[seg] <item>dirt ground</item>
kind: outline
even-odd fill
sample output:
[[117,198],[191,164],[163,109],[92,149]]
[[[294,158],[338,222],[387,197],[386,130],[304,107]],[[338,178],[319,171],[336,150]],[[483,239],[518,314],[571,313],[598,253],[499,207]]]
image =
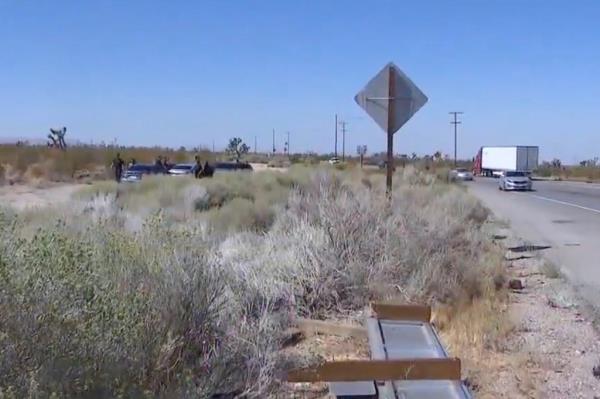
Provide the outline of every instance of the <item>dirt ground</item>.
[[37,187],[29,185],[12,185],[0,186],[0,206],[8,206],[19,210],[23,210],[38,207],[43,207],[55,204],[59,204],[67,202],[71,199],[71,195],[83,185],[80,184],[62,184],[58,185],[49,185],[45,187]]
[[[592,314],[567,281],[560,274],[557,268],[545,260],[541,254],[533,251],[517,252],[507,250],[506,256],[510,278],[520,280],[523,289],[512,289],[509,295],[509,307],[514,329],[501,352],[487,360],[489,365],[496,369],[492,379],[484,378],[488,385],[479,387],[480,397],[491,398],[529,398],[552,399],[575,398],[600,398],[600,370],[595,373],[594,368],[600,365],[600,345]],[[520,247],[525,243],[505,228],[498,231],[496,236],[506,248]]]

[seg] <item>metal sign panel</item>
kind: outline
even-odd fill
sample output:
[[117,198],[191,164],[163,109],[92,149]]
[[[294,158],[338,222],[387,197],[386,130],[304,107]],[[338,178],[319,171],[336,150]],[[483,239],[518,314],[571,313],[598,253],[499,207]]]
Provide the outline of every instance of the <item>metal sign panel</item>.
[[389,359],[415,358],[445,358],[447,356],[433,329],[429,323],[405,321],[396,321],[380,320],[380,328],[386,347],[387,355]]
[[389,63],[373,78],[368,82],[364,89],[355,96],[356,103],[364,109],[371,117],[385,132],[393,134],[405,124],[428,100],[424,93],[393,63]]

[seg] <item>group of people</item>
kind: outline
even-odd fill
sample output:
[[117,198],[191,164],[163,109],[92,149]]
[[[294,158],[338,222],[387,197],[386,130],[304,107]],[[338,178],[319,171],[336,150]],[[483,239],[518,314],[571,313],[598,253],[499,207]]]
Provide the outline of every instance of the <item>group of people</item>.
[[195,161],[194,174],[195,178],[212,177],[214,173],[214,168],[213,168],[209,165],[207,161],[205,162],[203,167],[200,158],[197,154],[195,157]]
[[159,169],[163,169],[165,173],[175,165],[171,163],[170,163],[168,158],[164,156],[159,155],[156,160],[155,162],[155,166]]
[[[214,168],[209,165],[207,161],[202,165],[200,158],[197,154],[195,158],[194,174],[195,178],[212,177],[214,173]],[[125,164],[124,160],[123,160],[118,152],[113,160],[111,166],[114,172],[115,179],[119,184],[122,178]],[[167,157],[161,156],[159,155],[154,163],[158,170],[162,170],[166,174],[175,164],[170,163]],[[130,168],[138,163],[133,157],[128,164],[128,168]]]

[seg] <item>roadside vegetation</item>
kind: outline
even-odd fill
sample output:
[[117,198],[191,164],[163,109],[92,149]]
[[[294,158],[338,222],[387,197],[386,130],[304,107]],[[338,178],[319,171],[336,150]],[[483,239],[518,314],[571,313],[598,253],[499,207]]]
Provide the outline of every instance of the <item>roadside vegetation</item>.
[[[209,180],[158,177],[145,179],[139,184],[119,185],[103,182],[84,187],[67,207],[48,208],[16,214],[7,210],[0,212],[0,398],[55,397],[206,398],[219,394],[233,394],[250,397],[270,397],[282,394],[281,371],[291,366],[315,361],[311,355],[291,357],[281,350],[294,317],[328,318],[351,317],[373,300],[392,300],[433,304],[439,310],[438,323],[453,354],[476,347],[492,347],[503,332],[503,312],[499,304],[504,280],[501,257],[482,231],[488,210],[458,186],[445,184],[434,175],[407,168],[397,173],[392,203],[385,200],[383,175],[293,166],[287,173],[273,172],[224,174]],[[468,315],[472,330],[460,327]]]
[[[197,154],[203,162],[208,161],[241,160],[251,163],[265,164],[272,168],[286,168],[294,165],[315,166],[327,162],[334,154],[296,153],[284,153],[272,154],[252,152],[241,138],[232,138],[224,151],[213,152],[205,148],[182,148],[177,149],[158,147],[130,147],[106,145],[82,145],[70,146],[63,150],[40,145],[18,144],[20,145],[0,144],[0,184],[44,184],[50,182],[83,182],[100,181],[113,177],[109,166],[118,152],[127,164],[133,158],[139,163],[153,163],[160,156],[174,163],[194,162],[194,158]],[[409,166],[425,171],[432,171],[452,168],[453,163],[440,157],[427,156],[420,158],[413,154],[413,158],[402,157],[396,158],[396,164],[399,169]],[[385,157],[384,154],[375,154],[364,158],[365,168],[377,168]],[[345,158],[345,162],[336,166],[339,169],[358,168],[360,164],[359,157],[348,154]],[[466,161],[460,161],[459,166],[470,167],[471,163]]]
[[551,162],[545,162],[537,169],[535,174],[541,177],[549,178],[553,178],[561,180],[576,180],[594,182],[600,181],[600,166],[597,159],[579,162],[581,163],[576,166],[563,166],[559,160],[556,159]]
[[[49,182],[62,182],[80,179],[104,179],[111,176],[108,169],[117,152],[121,153],[122,158],[127,162],[132,158],[139,162],[154,162],[159,155],[163,156],[174,162],[190,162],[196,154],[183,148],[177,150],[166,148],[121,147],[101,146],[76,146],[70,147],[65,151],[44,146],[14,145],[0,145],[0,184],[7,183],[28,183],[40,181]],[[207,149],[198,149],[202,160],[213,160],[214,158]]]
[[248,146],[238,138],[232,138],[224,152],[212,152],[205,148],[187,149],[183,147],[176,149],[157,147],[152,148],[138,147],[121,147],[97,145],[91,146],[78,145],[69,147],[65,150],[43,146],[21,145],[0,145],[0,185],[7,184],[22,184],[78,181],[82,182],[99,181],[112,177],[110,166],[116,154],[120,153],[122,158],[126,163],[133,159],[140,163],[153,163],[160,156],[174,163],[189,163],[194,162],[194,158],[197,154],[202,162],[213,162],[219,160],[242,160],[246,162],[267,164],[271,167],[288,167],[293,164],[314,165],[320,162],[319,156],[307,154],[299,154],[270,156],[263,153],[250,153]]

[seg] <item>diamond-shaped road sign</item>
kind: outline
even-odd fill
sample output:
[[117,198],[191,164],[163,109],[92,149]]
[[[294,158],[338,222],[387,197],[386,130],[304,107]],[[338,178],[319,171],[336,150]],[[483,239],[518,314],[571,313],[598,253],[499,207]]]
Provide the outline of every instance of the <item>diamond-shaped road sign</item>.
[[402,127],[428,100],[422,92],[397,66],[390,62],[372,79],[368,83],[364,89],[355,96],[355,100],[385,132],[392,134]]

